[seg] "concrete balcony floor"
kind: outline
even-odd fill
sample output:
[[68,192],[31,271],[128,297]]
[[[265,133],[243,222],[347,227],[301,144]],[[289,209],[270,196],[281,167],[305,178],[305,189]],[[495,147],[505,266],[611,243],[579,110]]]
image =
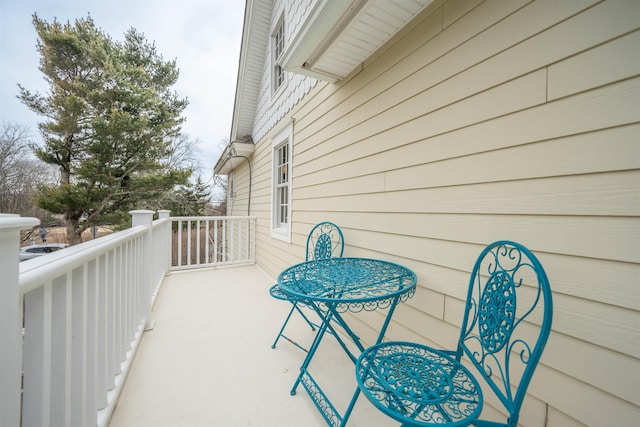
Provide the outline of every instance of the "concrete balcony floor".
[[[268,290],[275,280],[257,266],[244,266],[174,273],[165,279],[152,313],[155,328],[144,335],[108,427],[206,427],[257,426],[264,427],[311,426],[327,426],[302,385],[295,396],[289,395],[305,353],[281,338],[276,349],[271,349],[272,342],[290,306],[269,296]],[[309,369],[341,413],[356,389],[353,365],[332,337],[326,336]],[[396,426],[395,422],[382,415],[361,395],[348,424],[353,427]],[[313,331],[296,314],[287,330],[290,336],[298,338],[298,342],[309,345],[313,338]]]

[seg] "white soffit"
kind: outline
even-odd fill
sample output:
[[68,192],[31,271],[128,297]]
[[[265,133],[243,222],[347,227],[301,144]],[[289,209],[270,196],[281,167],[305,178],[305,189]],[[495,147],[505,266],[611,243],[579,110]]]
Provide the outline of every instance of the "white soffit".
[[254,152],[256,144],[247,142],[234,141],[226,147],[214,168],[214,173],[217,175],[227,175],[232,171],[234,167],[241,163],[243,160],[247,160],[250,155]]
[[284,53],[282,66],[289,71],[306,75],[327,81],[334,82],[345,77],[392,37],[425,8],[433,0],[318,0]]

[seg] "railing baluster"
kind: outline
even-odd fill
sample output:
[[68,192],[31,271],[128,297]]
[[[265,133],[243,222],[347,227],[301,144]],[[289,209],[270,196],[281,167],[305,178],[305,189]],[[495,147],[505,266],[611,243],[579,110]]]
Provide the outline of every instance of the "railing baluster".
[[200,221],[198,220],[195,221],[196,230],[195,234],[196,238],[196,260],[195,264],[197,265],[201,264],[200,255],[200,232],[201,234]]
[[227,260],[227,240],[226,236],[228,227],[229,220],[225,220],[224,222],[223,220],[222,237],[222,263],[225,263]]
[[235,222],[232,218],[228,220],[227,235],[228,239],[227,240],[227,256],[229,260],[233,260],[235,258],[234,254],[235,240],[234,242],[235,228]]
[[249,226],[250,228],[249,223],[251,221],[247,220],[249,221],[243,221],[241,225],[242,230],[241,245],[241,251],[240,258],[243,259],[248,259],[248,252]]
[[182,266],[182,229],[183,225],[181,220],[180,219],[177,223],[177,266]]
[[110,273],[108,291],[108,307],[107,316],[108,318],[106,326],[108,328],[107,339],[107,347],[108,361],[107,370],[108,390],[112,390],[115,385],[115,377],[117,374],[117,357],[116,353],[117,329],[117,324],[116,320],[117,314],[117,293],[118,273],[116,259],[118,248],[112,250],[108,253],[109,257],[109,269]]
[[52,284],[52,314],[51,319],[50,348],[51,396],[49,400],[51,404],[49,422],[51,426],[65,426],[70,424],[71,389],[70,385],[71,379],[71,338],[72,334],[71,327],[71,288],[70,271],[62,276],[55,279]]
[[115,287],[115,302],[114,306],[115,310],[114,317],[114,358],[113,375],[115,376],[120,373],[120,364],[123,358],[123,356],[120,349],[122,345],[122,333],[124,317],[122,304],[123,284],[123,280],[125,273],[123,263],[123,248],[119,247],[116,252],[114,267],[116,274],[116,279],[114,283]]
[[205,231],[206,229],[205,236],[205,263],[210,263],[209,252],[210,254],[210,241],[211,243],[210,235],[210,231],[209,224],[210,226],[210,222],[207,218],[207,220],[205,220]]
[[237,243],[237,221],[231,218],[230,223],[231,228],[230,231],[230,251],[231,259],[236,259]]
[[123,249],[123,259],[122,257],[124,275],[123,273],[122,302],[122,314],[123,320],[120,347],[121,357],[120,362],[124,362],[126,359],[126,355],[129,333],[131,329],[131,302],[135,285],[137,281],[135,268],[132,266],[131,261],[134,254],[133,249],[136,244],[137,238],[128,242]]
[[108,283],[108,252],[96,260],[95,278],[96,292],[96,338],[95,342],[96,362],[96,379],[95,390],[96,409],[102,409],[106,407],[107,403],[107,362],[108,358],[107,353],[108,349],[107,338],[107,316],[109,304],[108,301],[109,296]]
[[250,237],[250,232],[251,226],[250,221],[246,221],[248,222],[245,222],[245,237],[242,242],[246,242],[246,245],[243,244],[243,249],[244,247],[243,254],[243,258],[245,259],[249,259],[249,253]]
[[191,259],[192,253],[191,248],[192,234],[192,221],[190,220],[188,221],[187,222],[187,260],[186,265],[189,266],[192,264],[192,257]]
[[72,425],[83,425],[85,421],[85,412],[87,404],[86,397],[87,355],[86,349],[87,345],[87,297],[86,274],[86,264],[72,270],[68,276],[67,288],[71,291],[67,298],[70,324],[68,325],[70,333],[69,340],[69,356],[67,362],[70,380],[69,387],[69,417]]
[[23,367],[24,371],[23,392],[23,408],[22,423],[23,427],[36,426],[52,426],[50,419],[51,415],[51,350],[52,283],[48,282],[42,286],[24,295],[25,333],[23,344],[24,352]]
[[92,260],[85,264],[83,281],[85,288],[85,300],[84,311],[86,320],[85,327],[85,362],[84,385],[85,407],[83,413],[83,423],[85,424],[90,421],[89,418],[93,418],[97,410],[95,389],[96,379],[96,355],[97,321],[97,293],[96,266],[97,260]]
[[218,249],[218,240],[219,232],[220,224],[219,226],[220,221],[216,218],[214,221],[214,253],[213,264],[217,264],[219,260]]

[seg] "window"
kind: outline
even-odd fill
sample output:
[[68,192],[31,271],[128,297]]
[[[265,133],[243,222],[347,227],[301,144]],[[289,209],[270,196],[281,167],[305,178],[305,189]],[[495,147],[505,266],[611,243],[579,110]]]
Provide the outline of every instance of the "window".
[[280,61],[284,51],[284,39],[285,35],[284,30],[284,20],[282,17],[274,30],[272,37],[272,59],[273,63],[272,72],[272,80],[273,88],[272,92],[275,93],[284,83],[284,70],[280,64]]
[[273,154],[273,160],[272,165],[273,170],[272,203],[272,236],[290,242],[291,203],[291,163],[292,143],[291,126],[288,127],[282,131],[272,140]]
[[288,171],[289,161],[288,146],[286,143],[276,148],[277,163],[276,166],[277,181],[276,186],[277,196],[276,194],[277,206],[276,226],[282,226],[288,224],[288,208],[289,204],[288,197],[289,178]]

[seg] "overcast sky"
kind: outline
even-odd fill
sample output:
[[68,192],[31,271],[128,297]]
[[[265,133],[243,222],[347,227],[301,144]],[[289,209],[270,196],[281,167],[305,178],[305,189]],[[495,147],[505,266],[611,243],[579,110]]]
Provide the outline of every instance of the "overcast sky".
[[174,88],[180,96],[189,98],[189,105],[183,113],[187,120],[182,130],[192,138],[201,140],[203,180],[208,183],[213,174],[213,167],[219,156],[222,142],[229,138],[233,108],[245,1],[240,0],[0,0],[0,122],[21,124],[29,127],[34,140],[41,141],[37,126],[39,116],[27,109],[16,97],[18,83],[31,91],[46,92],[47,86],[38,68],[39,56],[35,47],[37,38],[32,22],[33,13],[51,23],[54,18],[63,23],[90,15],[96,25],[115,40],[123,40],[125,31],[132,27],[145,34],[147,41],[155,41],[157,50],[166,60],[177,59],[180,76]]

